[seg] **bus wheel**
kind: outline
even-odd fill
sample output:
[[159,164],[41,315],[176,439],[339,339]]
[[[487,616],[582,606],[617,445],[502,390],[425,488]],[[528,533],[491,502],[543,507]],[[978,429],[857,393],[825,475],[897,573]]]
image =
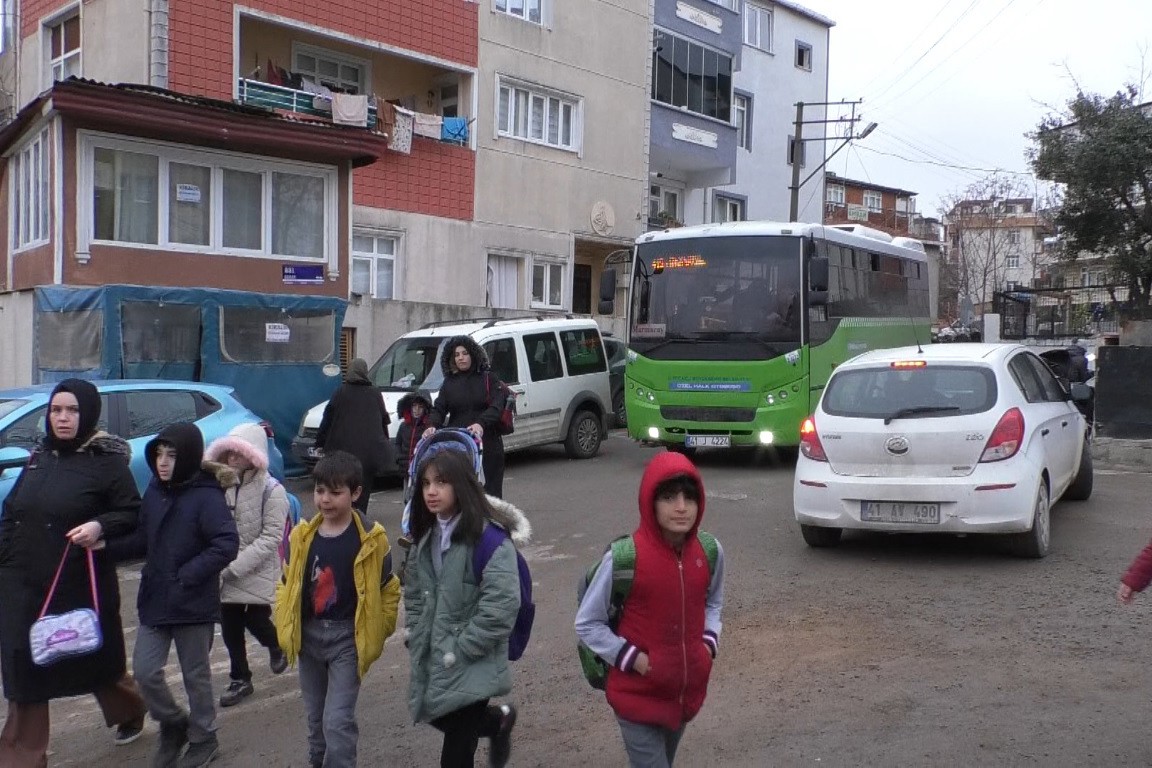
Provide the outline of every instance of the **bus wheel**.
[[675,452],[691,458],[696,454],[698,448],[685,446],[684,444],[678,443],[668,444],[666,446],[668,451]]

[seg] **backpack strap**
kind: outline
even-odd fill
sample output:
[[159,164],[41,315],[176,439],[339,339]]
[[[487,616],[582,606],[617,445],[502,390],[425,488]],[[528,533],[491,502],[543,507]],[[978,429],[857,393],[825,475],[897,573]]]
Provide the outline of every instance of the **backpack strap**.
[[612,581],[610,601],[610,612],[615,615],[609,617],[612,619],[619,615],[630,591],[635,576],[636,556],[636,550],[635,541],[632,535],[625,535],[613,540],[609,546],[612,556]]
[[698,531],[697,537],[705,553],[709,568],[710,576],[714,576],[719,556],[719,545],[717,539],[710,533],[703,531]]
[[489,520],[485,525],[483,533],[473,548],[472,561],[473,575],[478,585],[481,581],[483,572],[494,553],[505,540],[510,538],[506,530]]

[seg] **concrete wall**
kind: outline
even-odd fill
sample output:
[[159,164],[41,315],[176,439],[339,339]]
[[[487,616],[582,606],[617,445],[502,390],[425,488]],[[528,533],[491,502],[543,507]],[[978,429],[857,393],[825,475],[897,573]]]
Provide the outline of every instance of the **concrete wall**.
[[31,384],[33,380],[33,306],[33,291],[14,293],[0,293],[0,388],[9,388]]

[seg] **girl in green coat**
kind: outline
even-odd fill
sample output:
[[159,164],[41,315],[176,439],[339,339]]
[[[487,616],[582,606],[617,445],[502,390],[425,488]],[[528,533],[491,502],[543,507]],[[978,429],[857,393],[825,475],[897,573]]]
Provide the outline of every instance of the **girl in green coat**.
[[418,470],[420,492],[414,495],[411,516],[414,552],[407,569],[404,592],[411,671],[409,706],[415,722],[427,722],[444,733],[441,768],[471,768],[480,737],[490,739],[490,766],[506,766],[511,749],[511,732],[518,714],[512,705],[491,706],[490,698],[511,692],[511,676],[508,659],[508,640],[519,609],[520,591],[516,555],[512,541],[505,539],[479,575],[473,573],[472,553],[486,526],[502,521],[513,537],[529,527],[518,509],[503,503],[495,510],[465,458],[456,451],[446,450],[430,456]]

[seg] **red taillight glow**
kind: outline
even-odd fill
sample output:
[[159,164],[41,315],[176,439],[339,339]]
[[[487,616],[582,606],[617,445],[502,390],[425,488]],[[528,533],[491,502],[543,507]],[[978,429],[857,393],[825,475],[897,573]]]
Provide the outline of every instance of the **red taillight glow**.
[[1017,453],[1023,441],[1025,429],[1024,417],[1018,408],[1010,408],[1001,418],[990,436],[980,459],[981,463],[1001,461],[1012,457]]
[[890,367],[896,369],[907,369],[924,368],[928,364],[923,360],[902,360],[900,361],[895,361],[890,364]]
[[827,457],[818,435],[815,423],[813,418],[807,418],[802,424],[800,430],[800,435],[801,439],[800,446],[801,453],[810,460],[827,462]]
[[270,422],[266,421],[261,421],[260,426],[265,430],[266,436],[270,439],[274,439],[275,435],[274,430]]

